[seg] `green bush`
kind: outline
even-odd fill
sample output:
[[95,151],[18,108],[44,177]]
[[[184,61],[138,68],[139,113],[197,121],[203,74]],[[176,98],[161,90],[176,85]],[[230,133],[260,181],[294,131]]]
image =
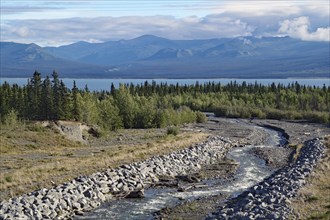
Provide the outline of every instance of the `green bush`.
[[4,114],[3,120],[3,124],[10,127],[15,127],[21,124],[21,121],[19,120],[17,111],[16,111],[13,109],[11,109],[5,116]]
[[215,116],[218,117],[225,117],[229,116],[229,107],[225,106],[219,106],[221,107],[217,107],[214,112]]
[[13,180],[12,176],[5,176],[5,180],[8,182],[12,182]]
[[251,112],[251,117],[262,119],[266,118],[266,113],[260,109],[256,108],[254,108],[250,110]]
[[285,112],[281,110],[273,109],[267,109],[266,112],[266,118],[270,119],[274,119],[279,120],[286,118],[285,116]]
[[183,106],[179,108],[177,112],[178,112],[179,116],[180,119],[179,124],[190,123],[192,123],[196,121],[196,116],[194,112],[188,107],[187,106]]
[[321,123],[329,123],[330,117],[328,113],[324,112],[307,112],[303,114],[303,117],[307,120],[312,122]]
[[168,127],[167,130],[167,135],[174,135],[175,136],[179,134],[179,128],[175,126],[170,126],[172,127]]
[[37,132],[45,132],[46,130],[47,129],[39,124],[35,123],[30,125],[29,124],[28,128],[30,131]]
[[196,122],[199,123],[203,123],[207,122],[207,118],[205,114],[201,112],[196,112]]

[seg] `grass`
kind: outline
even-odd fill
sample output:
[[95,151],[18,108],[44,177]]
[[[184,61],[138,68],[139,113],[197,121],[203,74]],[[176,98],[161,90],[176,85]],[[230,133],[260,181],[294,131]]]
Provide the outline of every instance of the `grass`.
[[36,150],[47,151],[51,150],[55,148],[59,150],[66,148],[73,148],[82,147],[82,144],[77,142],[73,142],[65,138],[60,134],[54,132],[53,130],[44,128],[40,129],[38,125],[33,125],[25,125],[14,128],[1,125],[0,134],[1,141],[0,142],[0,155],[9,155],[26,154],[30,152],[35,152]]
[[289,144],[289,147],[291,147],[295,148],[292,158],[293,161],[296,161],[298,158],[300,154],[300,152],[302,148],[304,145],[302,144]]
[[298,215],[299,219],[321,219],[326,220],[330,219],[330,164],[330,136],[327,136],[324,141],[327,148],[326,156],[325,157],[320,164],[318,164],[311,176],[307,180],[307,185],[302,188],[299,192],[298,197],[291,204],[295,211]]
[[12,176],[5,176],[6,183],[7,182],[12,182]]
[[172,127],[168,127],[167,130],[167,135],[172,135],[177,136],[179,133],[179,128],[178,127],[170,126]]
[[0,174],[0,195],[1,199],[6,199],[23,193],[27,193],[40,188],[46,188],[51,187],[54,183],[59,184],[70,180],[80,175],[87,175],[124,164],[143,160],[155,155],[160,155],[169,153],[175,150],[182,149],[199,142],[205,141],[208,135],[203,133],[194,134],[190,132],[182,132],[176,136],[170,135],[166,135],[166,130],[153,129],[147,130],[123,130],[109,133],[101,138],[95,138],[90,140],[90,145],[85,145],[70,141],[49,129],[30,129],[19,127],[14,129],[1,128],[0,135],[1,140],[0,145],[0,169],[2,170]]

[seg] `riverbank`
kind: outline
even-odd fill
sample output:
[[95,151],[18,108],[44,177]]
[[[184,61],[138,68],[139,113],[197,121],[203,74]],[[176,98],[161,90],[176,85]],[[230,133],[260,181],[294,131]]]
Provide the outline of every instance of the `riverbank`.
[[299,190],[297,194],[297,197],[292,200],[290,206],[293,210],[292,215],[292,219],[296,218],[299,219],[316,219],[325,220],[330,219],[330,175],[329,177],[330,169],[330,136],[327,136],[324,141],[327,149],[324,157],[321,162],[317,164],[310,176],[306,180],[306,185]]
[[207,141],[191,147],[166,155],[151,158],[142,162],[126,164],[114,169],[109,169],[103,172],[98,172],[88,176],[81,176],[71,181],[49,189],[43,189],[11,199],[1,202],[0,209],[0,216],[5,219],[24,219],[28,218],[39,219],[64,219],[76,214],[88,211],[99,206],[99,205],[115,196],[127,195],[137,190],[141,190],[159,182],[160,176],[169,176],[171,177],[187,175],[191,171],[199,170],[204,164],[212,164],[220,158],[224,156],[230,148],[234,145],[231,141],[221,137],[210,137]]
[[310,174],[314,167],[322,158],[325,153],[325,147],[321,140],[317,139],[311,139],[313,140],[306,141],[301,149],[301,152],[296,161],[280,169],[268,178],[248,190],[237,197],[229,200],[225,204],[217,209],[219,210],[207,216],[206,220],[219,219],[241,219],[245,218],[252,219],[287,219],[291,213],[290,205],[291,201],[290,200],[297,196],[297,192],[305,183],[306,179]]
[[0,135],[0,196],[1,200],[7,199],[37,190],[41,188],[49,188],[71,180],[80,175],[90,175],[96,172],[111,168],[114,168],[124,164],[145,160],[153,156],[167,154],[173,151],[183,149],[206,140],[209,134],[200,132],[196,133],[187,131],[182,131],[176,136],[166,134],[166,129],[130,129],[107,133],[99,138],[92,137],[86,133],[82,133],[89,139],[87,144],[76,141],[72,141],[65,136],[50,128],[40,126],[40,124],[31,123],[29,124],[22,124],[17,127],[9,127],[1,126]]
[[[323,137],[329,134],[330,130],[327,126],[318,124],[299,122],[292,122],[272,120],[255,120],[251,123],[246,120],[242,120],[247,123],[272,128],[286,133],[284,134],[288,139],[289,149],[280,148],[269,150],[266,148],[257,149],[257,154],[267,162],[268,160],[268,165],[280,168],[286,165],[295,158],[289,158],[288,152],[296,151],[297,146],[302,148],[304,141],[319,137]],[[317,169],[311,176],[323,176],[319,180],[310,178],[305,181],[310,182],[307,189],[301,188],[301,191],[293,202],[289,209],[294,209],[295,213],[292,218],[305,219],[314,216],[321,216],[321,212],[324,216],[328,216],[323,213],[329,213],[327,193],[327,187],[330,183],[328,178],[326,176],[326,170],[330,170],[327,160],[321,162],[321,168]],[[193,201],[187,201],[180,205],[173,208],[167,208],[158,213],[157,216],[160,219],[204,219],[210,211],[208,210],[215,210],[224,205],[224,201],[228,199],[228,195],[221,194],[223,195],[208,197]],[[216,132],[216,124],[220,124],[221,126],[225,126],[223,119],[213,118],[214,123],[208,126],[203,125],[195,127],[197,129],[208,130]],[[318,193],[315,200],[313,200],[314,205],[308,204],[312,201],[309,199],[310,202],[304,202],[300,195],[304,193],[303,198],[308,198],[312,195],[309,191],[316,187]],[[241,138],[242,143],[249,143],[252,137],[239,137],[237,138]],[[260,140],[264,140],[264,137],[253,143],[261,144]],[[301,152],[297,151],[295,156],[298,158]],[[310,207],[317,207],[318,205],[322,206],[314,210]],[[326,155],[329,155],[329,151],[326,151]],[[309,192],[307,196],[306,191]],[[219,132],[225,133],[220,130]],[[294,153],[290,156],[293,157]],[[302,211],[301,215],[298,214]]]
[[[183,127],[182,129],[185,133],[196,134],[203,134],[208,133],[213,134],[217,134],[221,133],[225,141],[230,136],[230,142],[232,146],[243,146],[247,144],[259,144],[265,142],[266,135],[247,121],[242,120],[242,121],[222,119],[212,118],[209,122],[205,124],[195,125],[191,125]],[[109,196],[104,195],[102,191],[94,193],[86,192],[90,187],[92,185],[77,187],[67,190],[73,193],[78,200],[73,203],[70,199],[65,201],[62,205],[67,208],[56,210],[55,207],[55,212],[51,212],[49,215],[55,215],[54,213],[58,214],[58,212],[63,213],[69,213],[70,216],[72,213],[81,214],[81,210],[89,210],[94,207],[98,206],[101,202],[105,201],[121,191],[121,188],[125,188],[125,186],[120,177],[119,177],[118,181],[121,181],[120,183],[115,181],[114,183],[116,183],[115,188],[119,189],[119,191],[115,190],[111,191],[109,188],[108,194],[110,192]],[[58,197],[62,198],[55,191],[60,188],[64,190],[59,191],[64,192],[67,186],[70,188],[72,186],[71,181],[68,186],[66,184],[64,188],[58,185],[53,189],[57,189],[54,191],[45,189],[37,192],[38,195],[34,194],[30,194],[32,198],[36,197],[42,200],[42,204],[39,208],[43,208],[48,207],[46,203],[53,205],[52,199],[55,195],[56,199]],[[312,132],[316,131],[315,135],[320,135],[325,134],[329,132],[328,128],[316,125],[308,126],[303,125],[303,131],[302,128],[299,132],[304,132],[306,136],[310,137],[315,134]],[[155,172],[154,177],[150,177],[152,181],[147,182],[147,184],[152,184],[160,181],[154,181],[160,178],[156,176],[160,174],[164,175],[168,175],[165,170],[161,167],[153,171]],[[99,182],[99,178],[103,179],[102,181],[108,181],[110,176],[114,176],[107,173],[105,179],[97,173],[91,176],[93,182]],[[130,192],[136,187],[139,188],[144,187],[144,183],[140,181],[135,181],[134,187],[130,189],[130,185],[126,186]],[[75,183],[79,183],[80,185],[86,181],[93,185],[95,184],[88,181],[89,177],[81,177],[75,180]],[[24,197],[20,197],[9,201],[19,204],[23,203],[27,203]],[[196,203],[196,205],[194,206],[203,205],[203,202],[212,201],[213,200],[202,199],[198,200],[202,203]],[[283,122],[271,121],[262,121],[262,123],[281,123]],[[209,212],[209,210],[214,209],[214,206],[209,209],[205,209],[204,212]],[[221,155],[219,158],[224,157],[224,152],[220,151]],[[121,175],[126,178],[125,173],[127,173],[125,170]],[[77,195],[83,195],[88,198],[81,198]],[[189,207],[193,207],[187,201],[186,203]],[[220,170],[223,164],[215,169]],[[290,123],[285,122],[285,126],[289,126]],[[235,169],[229,168],[229,173]],[[299,128],[300,127],[295,125],[291,127]],[[292,131],[290,131],[290,135],[294,135]],[[211,153],[211,155],[217,155],[217,153]],[[73,205],[76,207],[72,211]],[[99,198],[100,200],[95,200],[95,198]],[[226,164],[227,168],[230,163]],[[201,166],[197,169],[204,167],[205,166]],[[2,202],[1,208],[4,207]],[[220,196],[224,198],[224,195],[220,195]],[[125,167],[128,168],[132,169],[132,167]],[[38,211],[38,208],[33,207]],[[172,149],[176,147],[173,145]],[[46,194],[48,196],[42,196]],[[90,203],[87,201],[93,201]],[[112,179],[110,182],[113,183]],[[189,169],[191,170],[191,165]],[[161,173],[164,171],[166,173]],[[153,181],[152,178],[155,178]],[[48,210],[51,211],[51,208]],[[131,147],[135,147],[134,145]],[[29,214],[31,215],[31,211]]]

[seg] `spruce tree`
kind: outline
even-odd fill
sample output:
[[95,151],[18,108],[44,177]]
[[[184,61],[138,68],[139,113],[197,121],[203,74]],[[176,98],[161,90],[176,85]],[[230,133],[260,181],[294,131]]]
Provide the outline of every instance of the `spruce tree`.
[[31,79],[29,87],[30,86],[29,94],[30,98],[29,112],[31,116],[29,116],[33,119],[40,119],[40,115],[41,111],[40,112],[41,98],[41,74],[37,71],[35,71],[32,78]]
[[58,73],[54,70],[52,74],[53,80],[52,79],[52,84],[53,102],[53,110],[52,119],[56,120],[60,119],[60,110],[61,106],[60,105],[61,101],[60,92],[60,84],[59,77]]
[[73,81],[72,95],[73,101],[72,99],[73,105],[72,112],[72,116],[74,120],[79,121],[80,117],[80,111],[78,101],[79,103],[78,98],[78,94],[79,92],[75,81]]
[[51,84],[51,82],[48,76],[45,79],[42,84],[41,103],[40,109],[41,111],[41,119],[44,120],[49,120],[53,118],[54,118],[53,111],[53,92]]

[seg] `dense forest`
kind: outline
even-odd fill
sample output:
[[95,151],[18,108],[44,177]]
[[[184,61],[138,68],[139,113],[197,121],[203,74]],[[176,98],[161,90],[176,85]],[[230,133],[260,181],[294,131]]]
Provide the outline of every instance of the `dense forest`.
[[146,128],[163,127],[193,122],[205,122],[205,116],[201,111],[213,112],[218,116],[229,117],[283,119],[295,119],[323,123],[329,123],[330,97],[330,87],[325,85],[321,88],[302,85],[294,83],[288,85],[276,84],[265,86],[257,83],[253,84],[231,82],[227,85],[211,82],[203,84],[187,85],[182,86],[178,85],[159,84],[146,82],[140,85],[122,84],[116,89],[112,83],[110,91],[89,91],[88,86],[84,89],[78,89],[74,81],[72,89],[67,88],[60,79],[58,74],[54,71],[51,77],[42,78],[40,73],[36,71],[28,82],[26,86],[10,85],[4,81],[0,88],[0,116],[3,123],[14,117],[24,120],[74,120],[96,125],[106,130],[115,130],[119,128]]

